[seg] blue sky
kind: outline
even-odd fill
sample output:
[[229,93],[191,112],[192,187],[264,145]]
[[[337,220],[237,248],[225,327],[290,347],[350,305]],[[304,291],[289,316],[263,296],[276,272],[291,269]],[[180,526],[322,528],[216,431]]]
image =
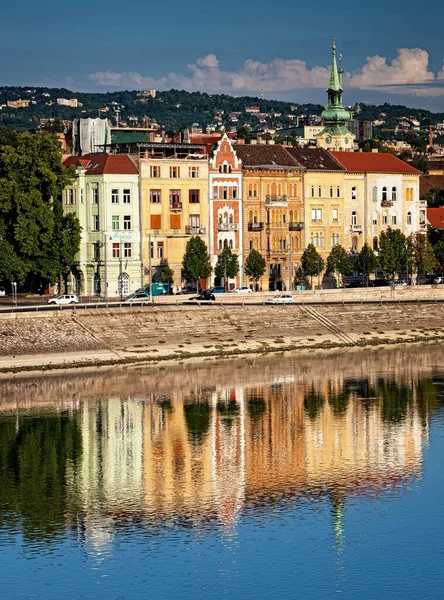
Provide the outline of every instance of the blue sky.
[[444,111],[444,44],[442,30],[444,7],[442,0],[429,0],[423,12],[417,0],[374,0],[370,3],[352,4],[321,0],[299,3],[294,0],[254,1],[225,0],[221,5],[201,0],[158,2],[137,1],[75,4],[42,0],[38,3],[27,1],[3,5],[0,23],[0,84],[65,86],[75,90],[104,91],[118,89],[172,88],[229,93],[236,95],[257,94],[263,89],[266,97],[302,102],[311,101],[324,103],[330,56],[331,37],[336,36],[338,49],[344,56],[346,101],[397,102]]

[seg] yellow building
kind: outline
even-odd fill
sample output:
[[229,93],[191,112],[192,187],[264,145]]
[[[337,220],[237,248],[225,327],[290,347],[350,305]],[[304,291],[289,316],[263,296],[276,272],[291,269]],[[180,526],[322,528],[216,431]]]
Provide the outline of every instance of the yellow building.
[[149,268],[150,254],[153,277],[159,276],[165,260],[174,272],[174,286],[181,286],[181,264],[188,240],[195,235],[201,236],[208,246],[208,156],[200,154],[188,154],[183,158],[168,156],[165,151],[155,155],[150,155],[140,159],[141,209],[142,217],[141,224],[143,266],[145,275],[145,282],[149,282]]
[[[291,274],[303,251],[304,227],[303,221],[302,168],[284,147],[272,145],[237,145],[236,155],[242,160],[243,174],[244,252],[245,260],[252,249],[258,250],[267,261],[267,270],[259,283],[259,289],[265,290],[286,289],[293,289],[293,281],[290,285]],[[254,284],[253,280],[247,281],[250,285]]]
[[288,148],[287,151],[305,168],[303,188],[304,206],[304,212],[302,220],[304,221],[304,250],[311,242],[325,260],[333,247],[339,245],[344,246],[345,230],[344,215],[344,178],[345,168],[341,165],[325,150],[321,148]]

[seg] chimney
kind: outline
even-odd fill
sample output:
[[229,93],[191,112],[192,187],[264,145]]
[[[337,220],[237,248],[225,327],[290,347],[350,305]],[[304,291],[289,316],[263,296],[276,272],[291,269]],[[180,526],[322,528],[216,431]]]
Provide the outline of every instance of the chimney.
[[432,125],[430,125],[429,134],[429,146],[432,147],[433,147],[433,134]]
[[372,153],[378,153],[378,148],[372,148]]

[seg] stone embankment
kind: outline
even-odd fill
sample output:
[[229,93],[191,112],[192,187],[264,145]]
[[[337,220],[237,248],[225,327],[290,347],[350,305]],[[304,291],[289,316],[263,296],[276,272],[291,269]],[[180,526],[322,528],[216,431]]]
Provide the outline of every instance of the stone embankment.
[[9,371],[168,360],[182,361],[194,357],[218,357],[289,350],[305,350],[441,340],[444,339],[444,317],[443,304],[418,300],[414,303],[400,302],[377,304],[340,304],[273,306],[242,304],[231,306],[190,306],[159,304],[155,306],[68,310],[52,312],[4,314],[0,316],[0,371]]

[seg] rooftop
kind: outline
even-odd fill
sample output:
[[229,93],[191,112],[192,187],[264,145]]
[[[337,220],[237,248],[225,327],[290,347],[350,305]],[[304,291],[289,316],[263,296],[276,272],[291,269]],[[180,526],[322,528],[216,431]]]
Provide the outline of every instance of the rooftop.
[[437,189],[444,190],[444,175],[422,175],[420,178],[420,197],[421,199],[425,198],[432,189]]
[[348,171],[355,172],[391,173],[414,174],[421,174],[421,172],[410,165],[389,153],[357,152],[337,152],[333,151],[329,153]]
[[346,169],[334,159],[329,152],[321,148],[305,148],[298,147],[294,148],[286,148],[286,151],[300,164],[308,170],[319,171],[343,171]]
[[439,229],[444,229],[444,207],[439,207],[437,208],[427,208],[427,219],[432,226]]
[[139,171],[136,165],[128,155],[120,154],[91,154],[93,155],[77,156],[72,156],[67,158],[63,164],[66,166],[80,166],[86,169],[86,175],[109,174],[132,174],[137,175]]
[[279,145],[261,145],[240,144],[233,146],[237,155],[242,161],[243,167],[287,167],[300,168],[301,166],[287,151],[285,148]]

